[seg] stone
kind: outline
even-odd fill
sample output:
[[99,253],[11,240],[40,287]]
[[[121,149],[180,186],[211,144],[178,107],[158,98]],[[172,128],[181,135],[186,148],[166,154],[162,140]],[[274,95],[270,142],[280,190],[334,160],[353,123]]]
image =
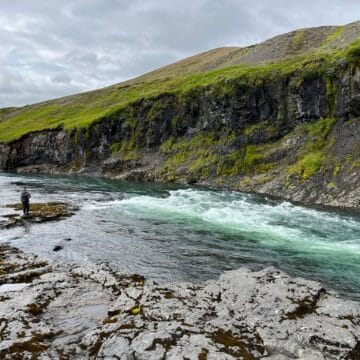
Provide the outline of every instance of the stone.
[[53,249],[54,253],[55,252],[62,250],[63,250],[63,247],[59,245],[56,245]]
[[50,221],[57,221],[62,220],[73,215],[78,209],[78,207],[68,204],[60,202],[51,202],[47,203],[30,203],[30,213],[27,215],[21,215],[22,207],[21,203],[14,204],[10,204],[6,205],[6,208],[11,208],[18,212],[16,213],[3,215],[1,220],[0,216],[0,228],[9,228],[15,226],[24,226],[28,223],[40,223]]
[[[54,358],[97,359],[217,359],[294,359],[354,359],[359,350],[360,326],[360,303],[340,298],[336,293],[326,291],[319,283],[299,278],[293,278],[273,267],[255,272],[242,268],[222,274],[217,280],[209,280],[199,284],[185,283],[157,284],[138,275],[124,275],[114,271],[106,264],[89,264],[82,266],[53,262],[49,264],[35,257],[3,244],[0,248],[0,302],[0,358],[5,359],[29,357],[43,359]],[[15,287],[8,284],[20,284]]]

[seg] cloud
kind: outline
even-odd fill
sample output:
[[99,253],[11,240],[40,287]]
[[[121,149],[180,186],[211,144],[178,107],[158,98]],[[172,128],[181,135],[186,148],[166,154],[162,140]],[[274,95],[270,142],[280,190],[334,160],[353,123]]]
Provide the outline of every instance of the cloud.
[[220,46],[244,46],[296,28],[334,24],[343,24],[357,20],[355,15],[360,13],[360,4],[356,1],[321,0],[317,1],[261,0],[257,1],[243,0],[171,0],[106,0],[63,0],[60,4],[54,1],[26,0],[13,0],[9,2],[3,2],[0,17],[0,106],[21,105],[106,86],[134,77],[187,56]]

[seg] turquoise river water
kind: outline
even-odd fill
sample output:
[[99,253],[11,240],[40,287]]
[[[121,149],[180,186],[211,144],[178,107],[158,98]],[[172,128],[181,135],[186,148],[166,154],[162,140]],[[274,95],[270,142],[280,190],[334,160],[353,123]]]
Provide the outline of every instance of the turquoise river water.
[[[242,267],[261,269],[268,266],[274,266],[293,276],[298,276],[322,282],[326,288],[335,290],[344,296],[360,301],[360,216],[356,214],[320,210],[298,206],[253,195],[199,188],[124,182],[94,178],[72,177],[25,176],[14,174],[0,173],[0,215],[10,212],[3,207],[7,204],[19,202],[20,190],[25,184],[31,193],[33,202],[62,201],[79,206],[80,210],[72,217],[63,221],[32,225],[4,230],[0,230],[0,242],[5,242],[46,258],[78,263],[106,261],[115,269],[128,273],[139,273],[160,282],[189,280],[195,282],[216,277],[224,271]],[[64,250],[56,253],[51,250],[56,245],[62,245]]]

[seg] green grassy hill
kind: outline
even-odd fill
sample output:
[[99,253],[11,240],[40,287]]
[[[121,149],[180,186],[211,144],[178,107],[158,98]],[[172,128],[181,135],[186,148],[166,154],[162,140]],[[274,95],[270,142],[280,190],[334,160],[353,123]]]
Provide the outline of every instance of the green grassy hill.
[[303,29],[275,37],[260,44],[243,48],[220,48],[196,55],[146,74],[135,79],[98,90],[48,101],[19,108],[10,108],[0,109],[0,142],[9,143],[28,133],[48,129],[60,128],[69,129],[86,127],[139,100],[157,96],[164,93],[175,93],[179,94],[191,92],[194,88],[220,84],[219,91],[226,91],[226,80],[231,79],[242,79],[247,82],[257,82],[275,78],[300,70],[304,76],[310,76],[314,72],[318,73],[336,71],[338,65],[345,61],[349,63],[359,61],[360,53],[360,21],[344,26]]

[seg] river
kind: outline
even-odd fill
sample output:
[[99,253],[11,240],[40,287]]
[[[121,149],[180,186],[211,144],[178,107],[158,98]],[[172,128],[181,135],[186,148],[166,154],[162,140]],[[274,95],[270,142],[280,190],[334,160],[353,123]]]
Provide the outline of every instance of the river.
[[[80,210],[72,217],[65,220],[0,230],[0,242],[5,242],[45,258],[77,263],[106,261],[115,269],[128,273],[139,273],[160,282],[169,281],[191,281],[196,282],[216,277],[224,271],[244,267],[259,269],[269,266],[274,266],[292,275],[320,281],[326,288],[335,290],[345,297],[360,300],[360,216],[355,214],[321,210],[303,207],[254,195],[192,187],[125,182],[96,178],[23,175],[0,173],[0,215],[10,212],[3,206],[18,201],[22,187],[26,186],[31,193],[33,202],[62,201],[79,206]],[[58,252],[51,251],[55,245],[62,245],[64,249]]]

